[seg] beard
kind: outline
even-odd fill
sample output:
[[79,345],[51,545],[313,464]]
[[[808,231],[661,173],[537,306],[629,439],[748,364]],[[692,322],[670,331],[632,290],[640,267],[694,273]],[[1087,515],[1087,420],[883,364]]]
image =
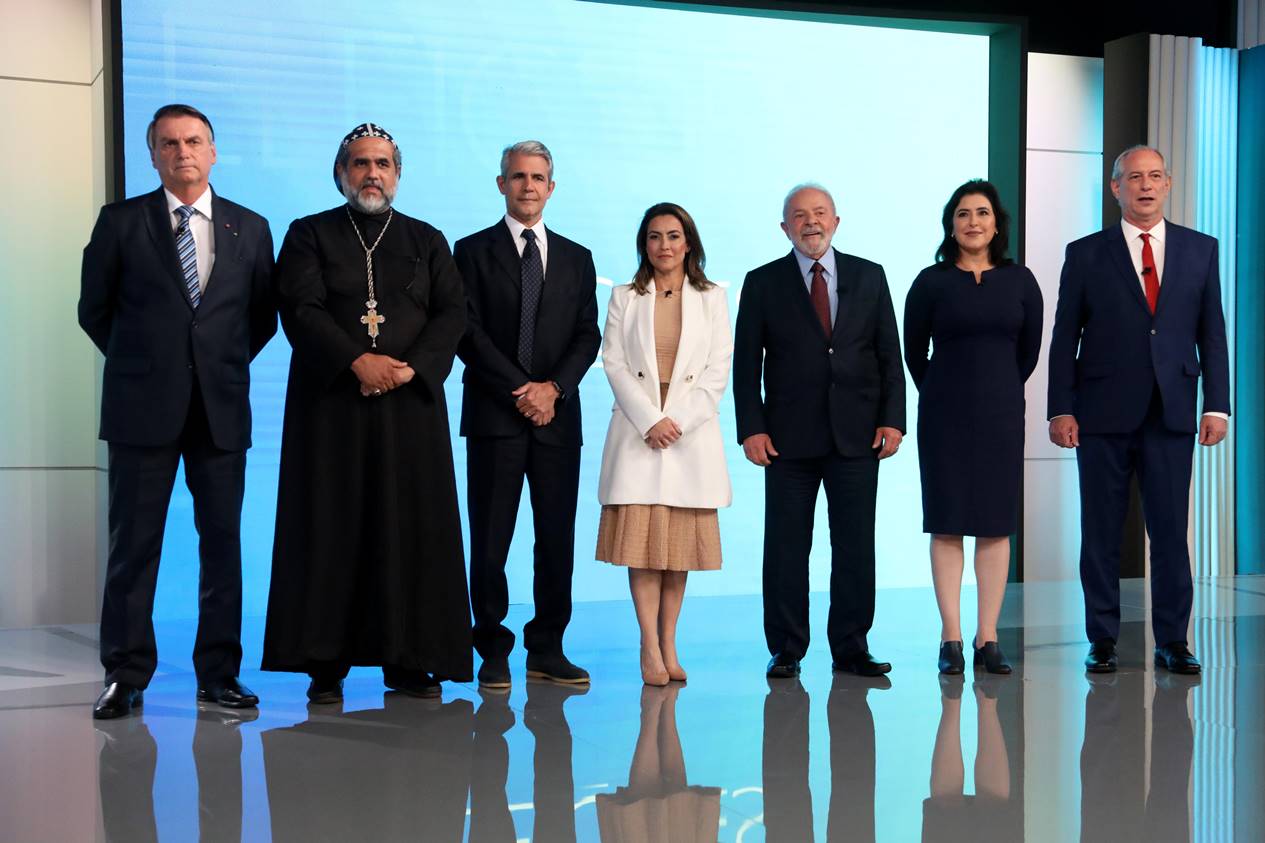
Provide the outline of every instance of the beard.
[[346,177],[342,175],[340,182],[342,193],[352,208],[362,213],[373,215],[383,212],[390,208],[395,195],[393,191],[388,191],[384,185],[375,185],[380,192],[376,194],[364,195],[363,188],[359,191],[350,184]]

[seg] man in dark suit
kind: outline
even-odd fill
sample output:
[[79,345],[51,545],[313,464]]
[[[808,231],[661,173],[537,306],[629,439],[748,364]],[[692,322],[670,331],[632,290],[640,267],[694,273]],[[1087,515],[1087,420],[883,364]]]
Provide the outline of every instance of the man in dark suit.
[[749,461],[765,468],[766,504],[763,579],[765,636],[772,656],[766,672],[771,679],[795,677],[809,642],[808,563],[818,489],[824,484],[828,501],[832,556],[827,635],[835,669],[874,677],[891,669],[870,654],[867,639],[874,612],[874,525],[879,461],[897,452],[905,423],[904,380],[898,333],[885,273],[878,264],[831,249],[830,243],[839,221],[831,195],[822,187],[812,184],[795,187],[784,201],[782,228],[794,246],[792,253],[750,272],[744,281],[736,327],[733,369],[738,438]]
[[[1119,587],[1120,545],[1131,475],[1139,479],[1146,530],[1151,540],[1150,568],[1156,664],[1176,673],[1199,673],[1200,666],[1186,643],[1193,591],[1186,537],[1194,435],[1207,447],[1226,437],[1230,402],[1227,344],[1220,298],[1217,240],[1164,220],[1163,209],[1172,181],[1160,152],[1140,145],[1123,151],[1112,168],[1111,187],[1122,209],[1123,222],[1067,245],[1049,357],[1048,417],[1050,441],[1064,448],[1077,448],[1082,534],[1080,569],[1086,604],[1086,631],[1092,646],[1085,665],[1090,672],[1114,672],[1117,667],[1116,643],[1120,624]],[[1196,417],[1197,382],[1203,374],[1203,418]]]
[[576,685],[589,682],[588,673],[570,662],[563,653],[563,634],[570,618],[575,523],[582,438],[578,384],[595,359],[599,347],[594,264],[589,250],[544,227],[541,214],[554,189],[552,156],[538,141],[524,141],[505,148],[497,183],[508,212],[496,225],[457,241],[453,254],[465,284],[468,304],[467,330],[457,353],[465,364],[461,435],[467,438],[468,500],[471,547],[470,585],[474,622],[474,645],[483,660],[477,676],[482,687],[493,689],[510,688],[509,656],[515,636],[503,623],[509,607],[505,567],[525,477],[529,485],[534,525],[534,618],[523,628],[527,675]]
[[199,625],[193,655],[199,699],[231,707],[253,707],[258,698],[236,680],[240,668],[241,578],[240,517],[244,489],[245,453],[250,446],[249,363],[277,330],[272,285],[273,251],[269,227],[262,217],[213,193],[208,180],[216,155],[213,130],[206,116],[188,105],[167,105],[157,110],[146,137],[162,187],[154,192],[103,207],[84,253],[78,314],[81,327],[105,355],[100,435],[109,445],[109,550],[99,639],[106,684],[93,711],[97,719],[123,716],[139,705],[157,664],[152,609],[166,515],[178,463],[183,459],[200,539]]

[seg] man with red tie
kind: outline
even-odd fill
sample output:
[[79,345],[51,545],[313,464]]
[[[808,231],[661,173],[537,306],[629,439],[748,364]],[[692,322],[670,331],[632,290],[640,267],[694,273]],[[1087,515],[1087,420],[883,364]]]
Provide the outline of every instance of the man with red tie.
[[[1067,245],[1049,357],[1048,419],[1050,440],[1061,447],[1077,449],[1082,515],[1081,578],[1085,596],[1087,635],[1092,645],[1085,665],[1091,673],[1115,672],[1120,622],[1119,591],[1120,543],[1132,474],[1138,476],[1146,529],[1151,541],[1150,564],[1156,665],[1175,673],[1198,674],[1201,666],[1189,649],[1186,635],[1194,596],[1186,532],[1193,445],[1216,446],[1226,435],[1230,410],[1228,354],[1220,296],[1217,240],[1163,219],[1163,209],[1172,179],[1159,150],[1137,145],[1122,152],[1113,165],[1110,186],[1122,209],[1123,222]],[[1203,416],[1195,414],[1199,375],[1203,376]]]

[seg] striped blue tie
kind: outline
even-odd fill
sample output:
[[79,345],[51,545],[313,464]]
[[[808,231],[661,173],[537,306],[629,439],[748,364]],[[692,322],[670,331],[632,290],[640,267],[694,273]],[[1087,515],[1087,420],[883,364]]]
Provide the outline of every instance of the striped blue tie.
[[196,309],[200,302],[201,294],[197,263],[196,245],[190,227],[189,221],[195,210],[192,206],[182,205],[174,211],[179,215],[180,220],[175,232],[176,245],[187,289],[192,306]]

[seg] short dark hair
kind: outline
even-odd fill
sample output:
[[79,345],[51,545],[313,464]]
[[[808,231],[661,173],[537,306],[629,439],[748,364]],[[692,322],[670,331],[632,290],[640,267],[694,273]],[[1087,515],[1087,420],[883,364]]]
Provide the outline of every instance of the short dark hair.
[[166,104],[157,109],[146,130],[146,139],[148,148],[152,152],[155,147],[156,139],[155,135],[157,122],[163,118],[187,116],[197,118],[206,125],[211,142],[214,143],[214,130],[208,117],[196,108],[183,104]]
[[650,220],[659,216],[673,216],[679,221],[689,250],[685,258],[685,273],[690,284],[700,291],[715,286],[704,274],[706,256],[696,224],[687,211],[676,203],[664,202],[655,204],[646,210],[637,233],[636,249],[639,259],[639,265],[631,283],[639,296],[647,293],[649,284],[653,278],[654,270],[648,258],[646,242]]
[[1013,262],[1007,257],[1010,217],[1002,205],[996,187],[987,180],[973,179],[964,183],[955,190],[944,208],[942,216],[943,239],[936,252],[936,261],[951,264],[955,263],[960,253],[959,245],[953,237],[954,229],[954,213],[963,197],[971,195],[981,195],[988,199],[992,207],[996,226],[996,234],[989,244],[989,259],[995,267]]

